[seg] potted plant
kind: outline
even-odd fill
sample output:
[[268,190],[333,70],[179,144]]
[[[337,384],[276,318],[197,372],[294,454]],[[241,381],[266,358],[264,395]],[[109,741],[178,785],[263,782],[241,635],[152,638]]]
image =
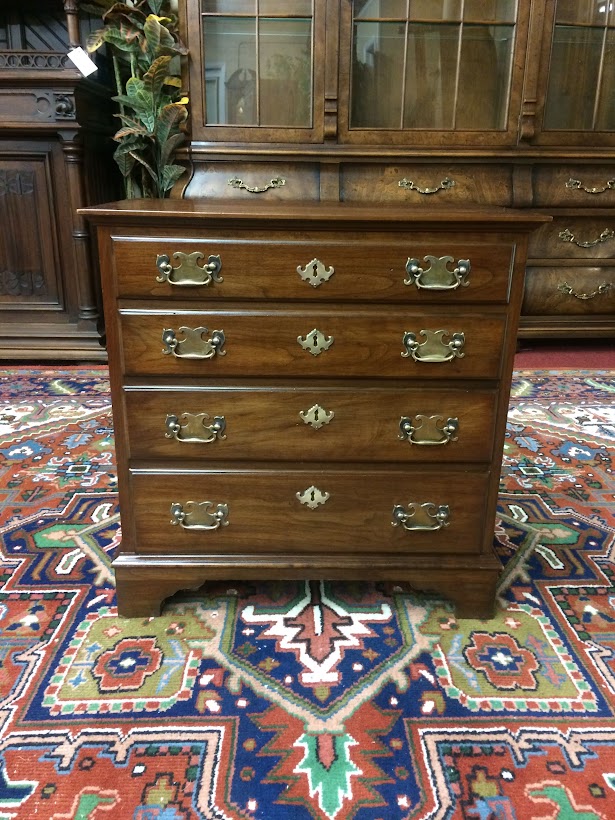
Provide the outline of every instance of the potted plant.
[[183,127],[188,115],[187,108],[188,98],[182,94],[179,57],[188,53],[179,37],[177,15],[171,10],[171,0],[92,0],[81,5],[82,10],[101,15],[105,26],[88,36],[87,49],[92,53],[106,43],[111,53],[117,93],[114,99],[119,105],[118,117],[123,124],[114,137],[118,145],[113,155],[124,179],[127,198],[166,197],[186,168],[173,162],[175,151],[185,138]]

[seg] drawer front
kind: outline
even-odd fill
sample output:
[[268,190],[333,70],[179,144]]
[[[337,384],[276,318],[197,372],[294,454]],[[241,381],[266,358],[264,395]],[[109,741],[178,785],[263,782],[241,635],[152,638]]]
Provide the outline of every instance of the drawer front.
[[445,242],[441,237],[408,234],[405,238],[387,236],[350,243],[346,240],[331,242],[317,236],[308,242],[287,241],[264,242],[248,238],[241,240],[213,236],[209,239],[139,239],[117,238],[113,241],[116,288],[121,297],[159,297],[214,302],[220,299],[303,299],[326,301],[378,300],[420,304],[431,301],[444,304],[506,302],[514,257],[513,243],[471,243],[460,236]]
[[[314,470],[251,471],[133,472],[131,476],[138,551],[144,553],[166,553],[171,546],[174,553],[219,554],[260,551],[311,554],[338,552],[417,553],[476,553],[480,551],[489,473],[471,470],[444,472],[426,467],[420,470],[400,471],[374,469],[368,473],[356,471]],[[439,507],[448,507],[448,514],[443,511],[436,517]]]
[[185,195],[190,198],[210,198],[241,199],[255,202],[256,208],[258,200],[290,200],[301,201],[318,200],[320,193],[320,176],[318,163],[269,163],[235,161],[237,162],[214,162],[198,166],[197,172],[189,184]]
[[512,184],[511,167],[479,164],[416,164],[388,165],[382,164],[349,164],[341,166],[340,197],[342,201],[387,202],[439,205],[454,204],[477,204],[501,206],[511,206]]
[[615,206],[615,166],[601,165],[561,165],[555,166],[535,166],[533,176],[534,206],[589,207],[599,208]]
[[199,389],[125,388],[125,394],[131,457],[135,459],[159,458],[196,459],[200,461],[233,460],[444,462],[488,462],[492,454],[496,393],[486,390],[417,388],[399,389],[363,386],[353,390],[333,387],[243,388],[218,385]]
[[529,254],[533,258],[590,259],[614,258],[615,254],[615,218],[605,216],[601,217],[559,217],[530,235]]
[[523,306],[522,311],[524,315],[602,315],[615,313],[615,267],[530,267],[527,272]]
[[427,309],[417,312],[396,309],[352,310],[283,310],[181,311],[120,310],[120,329],[125,373],[129,375],[178,375],[207,377],[286,376],[312,377],[451,378],[495,378],[499,377],[506,319],[503,315],[447,314]]

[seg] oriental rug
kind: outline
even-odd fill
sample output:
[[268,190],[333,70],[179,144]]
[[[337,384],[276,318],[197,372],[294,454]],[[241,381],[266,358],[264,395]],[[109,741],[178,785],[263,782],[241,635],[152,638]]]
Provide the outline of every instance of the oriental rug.
[[489,621],[457,620],[450,606],[394,584],[324,583],[218,583],[174,597],[158,619],[124,620],[116,616],[111,559],[121,539],[109,393],[105,369],[16,367],[0,373],[0,819],[85,820],[287,820],[462,820],[608,820],[615,815],[615,537],[613,457],[615,438],[615,371],[516,371],[510,408],[494,546],[504,564],[497,617]]

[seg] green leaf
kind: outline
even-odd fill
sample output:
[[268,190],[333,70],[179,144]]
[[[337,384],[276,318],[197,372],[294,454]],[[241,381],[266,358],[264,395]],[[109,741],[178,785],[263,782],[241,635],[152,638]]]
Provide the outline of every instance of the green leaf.
[[156,16],[152,14],[146,18],[144,25],[145,44],[143,44],[151,58],[155,56],[159,48],[161,39],[161,25]]
[[161,166],[167,165],[176,149],[181,145],[185,138],[184,134],[181,132],[171,136],[164,144],[162,147],[160,157],[160,162]]
[[163,5],[164,7],[165,0],[147,0],[147,4],[153,14],[160,15]]
[[114,159],[120,170],[120,171],[125,178],[129,176],[135,164],[135,159],[127,152],[119,152],[120,145],[113,155]]
[[152,100],[156,100],[160,93],[165,82],[171,57],[165,56],[158,58],[153,62],[148,71],[144,74],[143,79],[144,88],[145,92],[151,95]]
[[172,188],[175,183],[182,175],[186,170],[183,166],[175,165],[166,165],[163,169],[162,174],[161,187],[163,192],[165,193]]
[[88,52],[93,52],[102,46],[105,42],[105,29],[100,29],[88,35],[86,42],[86,48]]
[[163,146],[169,137],[178,126],[185,118],[187,113],[183,106],[170,104],[163,107],[159,112],[155,126],[154,131],[160,145]]
[[155,171],[152,167],[144,158],[140,156],[134,151],[130,151],[129,153],[135,160],[143,165],[153,180],[157,181],[157,175]]
[[117,131],[114,136],[114,140],[118,141],[128,136],[133,135],[141,135],[146,136],[150,133],[146,129],[139,125],[135,126],[127,126]]

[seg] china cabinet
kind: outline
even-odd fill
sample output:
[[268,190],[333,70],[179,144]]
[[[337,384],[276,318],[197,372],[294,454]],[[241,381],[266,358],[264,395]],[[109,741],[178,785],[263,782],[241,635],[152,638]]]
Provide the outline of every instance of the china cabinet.
[[191,136],[183,157],[191,171],[173,193],[179,197],[221,197],[254,201],[333,201],[436,206],[478,204],[542,209],[557,218],[532,238],[520,330],[521,336],[608,336],[615,330],[615,276],[612,263],[615,247],[615,5],[605,0],[284,0],[178,0],[184,38],[191,50],[185,78],[191,101]]
[[84,81],[65,55],[70,46],[83,41],[76,0],[54,3],[26,0],[0,10],[0,354],[5,359],[47,359],[106,360],[100,333],[100,289],[96,263],[92,256],[88,225],[76,211],[79,207],[117,197],[111,158],[113,123],[109,92],[99,83]]

